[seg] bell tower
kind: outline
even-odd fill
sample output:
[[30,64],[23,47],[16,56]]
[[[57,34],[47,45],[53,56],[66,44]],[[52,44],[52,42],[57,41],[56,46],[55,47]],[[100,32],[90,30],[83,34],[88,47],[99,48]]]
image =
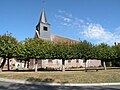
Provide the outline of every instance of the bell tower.
[[40,18],[38,23],[36,27],[36,30],[35,37],[37,37],[44,40],[51,40],[50,26],[50,25],[47,21],[44,8],[42,8],[42,10]]

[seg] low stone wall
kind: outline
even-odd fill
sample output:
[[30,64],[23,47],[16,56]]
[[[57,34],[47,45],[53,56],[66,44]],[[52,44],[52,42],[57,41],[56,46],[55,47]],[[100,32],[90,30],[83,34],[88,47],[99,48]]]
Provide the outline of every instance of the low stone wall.
[[[52,59],[54,60],[50,59],[46,59],[44,60],[38,60],[38,68],[62,68],[62,60],[60,59]],[[76,67],[85,67],[85,64],[82,59],[73,59],[71,60],[65,60],[65,68]],[[89,59],[88,61],[87,59],[86,66],[89,67],[94,67],[101,66],[101,60]],[[35,66],[34,67],[35,61],[35,59],[31,59],[30,62],[30,68],[34,68]]]
[[101,60],[90,59],[88,60],[87,61],[86,66],[88,67],[92,67],[101,66]]

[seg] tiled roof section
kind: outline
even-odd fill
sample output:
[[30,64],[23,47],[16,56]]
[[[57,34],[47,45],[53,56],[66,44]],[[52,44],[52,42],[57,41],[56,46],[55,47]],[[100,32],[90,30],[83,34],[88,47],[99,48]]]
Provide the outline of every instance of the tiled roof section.
[[51,41],[56,42],[66,42],[77,43],[81,41],[74,40],[69,38],[67,38],[53,34],[51,34]]

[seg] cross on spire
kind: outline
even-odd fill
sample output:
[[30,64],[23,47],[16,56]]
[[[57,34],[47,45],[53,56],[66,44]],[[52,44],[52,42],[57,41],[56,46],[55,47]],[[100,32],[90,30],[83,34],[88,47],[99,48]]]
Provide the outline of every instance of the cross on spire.
[[45,13],[44,6],[45,0],[41,0],[42,2],[42,11],[39,22],[47,23],[47,21]]
[[42,7],[44,7],[45,0],[42,0]]

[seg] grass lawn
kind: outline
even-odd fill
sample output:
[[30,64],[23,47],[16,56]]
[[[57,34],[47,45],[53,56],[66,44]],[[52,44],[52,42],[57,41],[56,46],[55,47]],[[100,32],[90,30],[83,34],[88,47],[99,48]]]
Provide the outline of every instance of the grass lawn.
[[57,71],[41,71],[40,73],[40,71],[36,73],[34,72],[4,72],[0,73],[0,78],[16,79],[20,80],[33,81],[33,82],[35,81],[48,82],[63,83],[106,83],[111,82],[109,83],[114,82],[120,82],[120,69],[113,69],[109,70],[105,70],[107,71],[101,70],[97,71],[99,72],[94,71],[90,71],[86,72],[82,71],[67,71],[63,72]]

